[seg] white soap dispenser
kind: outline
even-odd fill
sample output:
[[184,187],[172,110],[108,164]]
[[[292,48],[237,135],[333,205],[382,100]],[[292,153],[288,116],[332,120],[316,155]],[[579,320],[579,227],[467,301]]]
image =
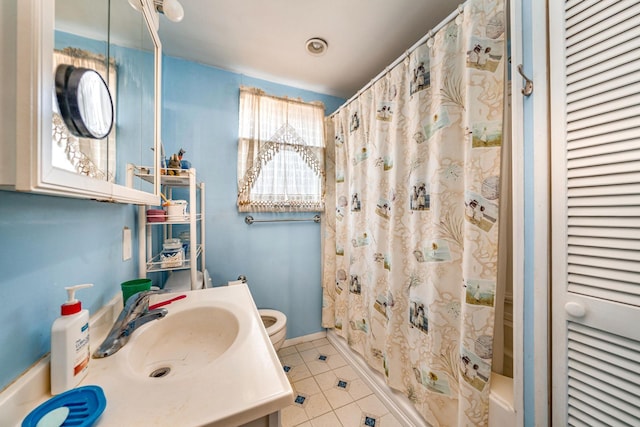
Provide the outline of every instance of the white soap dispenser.
[[82,309],[81,302],[75,298],[75,290],[92,287],[93,283],[64,287],[68,294],[68,301],[61,306],[61,316],[55,320],[52,326],[51,341],[51,367],[50,371],[52,395],[57,395],[75,387],[87,375],[90,356],[89,343],[89,310]]

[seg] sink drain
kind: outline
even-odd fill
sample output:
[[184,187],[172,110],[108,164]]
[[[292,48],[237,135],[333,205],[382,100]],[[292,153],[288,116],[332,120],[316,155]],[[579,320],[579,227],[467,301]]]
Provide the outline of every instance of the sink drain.
[[149,377],[156,378],[161,378],[166,376],[170,373],[171,369],[172,368],[167,367],[163,367],[158,369],[157,369],[150,373]]

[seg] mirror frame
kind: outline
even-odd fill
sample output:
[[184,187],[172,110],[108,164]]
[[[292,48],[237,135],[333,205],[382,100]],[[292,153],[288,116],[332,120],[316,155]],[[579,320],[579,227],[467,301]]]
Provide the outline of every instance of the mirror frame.
[[[14,190],[123,203],[158,205],[160,201],[160,177],[155,173],[152,193],[107,181],[103,181],[52,167],[52,94],[55,87],[53,67],[53,51],[55,20],[55,0],[19,0],[18,5],[17,48],[17,88],[16,153],[15,166],[16,176]],[[141,0],[144,7],[142,11],[147,28],[155,46],[154,59],[154,112],[153,171],[160,171],[161,103],[161,74],[162,46],[158,33],[159,20],[152,4],[154,0]]]

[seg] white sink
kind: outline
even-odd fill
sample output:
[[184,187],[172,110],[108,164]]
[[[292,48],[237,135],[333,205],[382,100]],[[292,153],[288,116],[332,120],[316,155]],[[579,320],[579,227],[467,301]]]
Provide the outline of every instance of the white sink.
[[177,376],[185,376],[200,372],[215,361],[230,348],[238,337],[239,329],[238,316],[227,309],[216,305],[179,310],[176,303],[176,311],[172,313],[172,305],[166,306],[170,313],[165,318],[151,322],[148,326],[133,334],[131,341],[124,346],[129,348],[127,360],[133,372],[141,376],[159,379]]
[[[126,345],[113,355],[100,359],[91,359],[88,374],[80,385],[96,384],[104,389],[108,405],[96,426],[150,425],[157,426],[222,426],[241,425],[275,412],[289,405],[292,400],[293,392],[269,339],[247,286],[236,285],[186,292],[187,297],[165,306],[168,311],[167,317],[149,322],[134,331]],[[154,295],[151,303],[166,300],[184,293]],[[92,348],[96,348],[103,337],[92,337]]]

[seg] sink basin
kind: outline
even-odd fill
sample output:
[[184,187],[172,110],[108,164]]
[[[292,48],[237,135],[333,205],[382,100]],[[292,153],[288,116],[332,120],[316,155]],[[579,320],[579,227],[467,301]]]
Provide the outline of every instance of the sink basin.
[[169,314],[166,318],[151,322],[139,331],[127,346],[129,350],[127,360],[133,372],[144,377],[161,378],[169,378],[197,373],[209,364],[213,363],[230,348],[239,335],[239,320],[234,313],[225,308],[217,306],[209,306],[197,307],[172,313],[169,305]]

